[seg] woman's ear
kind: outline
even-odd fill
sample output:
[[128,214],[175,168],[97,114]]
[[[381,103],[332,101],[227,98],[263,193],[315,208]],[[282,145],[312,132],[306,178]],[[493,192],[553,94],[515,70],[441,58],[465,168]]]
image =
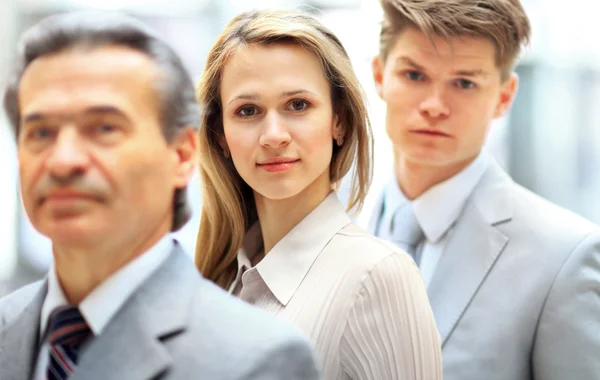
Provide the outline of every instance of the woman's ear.
[[223,154],[223,155],[225,158],[229,158],[230,157],[230,153],[227,142],[224,136],[219,136],[218,139],[218,143],[222,150]]
[[332,133],[333,140],[335,140],[338,146],[342,146],[343,145],[344,139],[346,132],[345,127],[340,121],[339,117],[336,115],[333,120]]

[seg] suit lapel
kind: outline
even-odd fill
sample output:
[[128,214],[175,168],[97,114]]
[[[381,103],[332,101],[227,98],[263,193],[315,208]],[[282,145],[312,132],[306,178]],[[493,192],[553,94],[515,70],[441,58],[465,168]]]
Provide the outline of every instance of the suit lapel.
[[[118,316],[115,321],[107,326],[100,336],[95,338],[85,350],[72,377],[73,380],[125,379],[132,380],[152,379],[165,370],[171,365],[172,359],[169,353],[163,346],[159,339],[143,325],[144,320],[135,321],[133,313],[124,313],[125,315]],[[153,313],[152,309],[146,312]]]
[[18,296],[23,298],[16,300],[15,305],[4,304],[3,308],[15,310],[13,314],[2,322],[3,329],[0,334],[0,360],[1,378],[9,380],[14,379],[27,379],[31,377],[36,362],[39,343],[39,334],[40,316],[43,303],[47,290],[47,284],[45,281],[30,285],[25,294]]
[[175,339],[185,332],[192,314],[189,309],[193,303],[192,299],[200,287],[200,276],[187,256],[176,246],[167,260],[131,297],[99,336],[93,339],[83,353],[76,371],[71,380],[121,379],[138,380],[154,378],[169,368],[173,361],[172,357],[164,343],[168,340]]
[[428,294],[442,340],[442,344],[445,344],[487,275],[508,243],[509,238],[497,229],[498,225],[509,221],[512,217],[512,201],[510,188],[512,183],[506,174],[494,162],[490,162],[489,167],[471,196],[456,224],[447,246],[443,252],[429,287]]

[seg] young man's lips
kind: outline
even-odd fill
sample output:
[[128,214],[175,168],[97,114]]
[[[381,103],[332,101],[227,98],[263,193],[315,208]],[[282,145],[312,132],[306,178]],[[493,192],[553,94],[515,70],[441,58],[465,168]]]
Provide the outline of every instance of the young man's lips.
[[447,137],[452,137],[448,134],[438,130],[422,129],[418,129],[411,132],[416,133],[424,135],[432,136]]

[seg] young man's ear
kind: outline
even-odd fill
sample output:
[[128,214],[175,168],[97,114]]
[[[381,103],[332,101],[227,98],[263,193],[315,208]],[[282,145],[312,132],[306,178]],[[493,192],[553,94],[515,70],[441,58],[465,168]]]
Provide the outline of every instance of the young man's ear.
[[192,128],[186,128],[178,133],[171,143],[174,149],[176,163],[175,184],[176,188],[183,188],[187,186],[197,167],[199,155],[199,150],[198,137],[196,131]]
[[513,102],[517,92],[519,79],[517,74],[513,72],[510,76],[501,86],[502,86],[495,111],[494,118],[498,118],[504,115],[510,108]]
[[383,82],[384,64],[380,56],[378,55],[373,58],[372,63],[372,70],[373,78],[376,90],[379,97],[383,100],[383,90],[382,92]]

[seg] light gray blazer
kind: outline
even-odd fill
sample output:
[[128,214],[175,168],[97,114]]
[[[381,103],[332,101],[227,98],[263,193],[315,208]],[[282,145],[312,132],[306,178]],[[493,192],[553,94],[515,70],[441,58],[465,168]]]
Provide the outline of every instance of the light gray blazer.
[[[467,202],[430,283],[428,294],[442,340],[444,380],[587,380],[600,379],[600,230],[597,226],[574,214],[558,207],[515,184],[495,162],[490,162],[489,167]],[[369,225],[372,233],[381,205],[381,200]]]
[[[319,378],[310,344],[292,327],[230,296],[200,276],[186,255],[177,246],[166,261],[132,296],[115,316],[100,336],[94,338],[82,355],[72,380],[91,380],[122,379],[130,380],[163,379],[204,379],[211,380],[266,379],[271,380],[282,379],[311,380]],[[46,281],[40,281],[24,288],[0,300],[0,380],[22,380],[30,378],[37,355],[40,313],[47,288]]]

